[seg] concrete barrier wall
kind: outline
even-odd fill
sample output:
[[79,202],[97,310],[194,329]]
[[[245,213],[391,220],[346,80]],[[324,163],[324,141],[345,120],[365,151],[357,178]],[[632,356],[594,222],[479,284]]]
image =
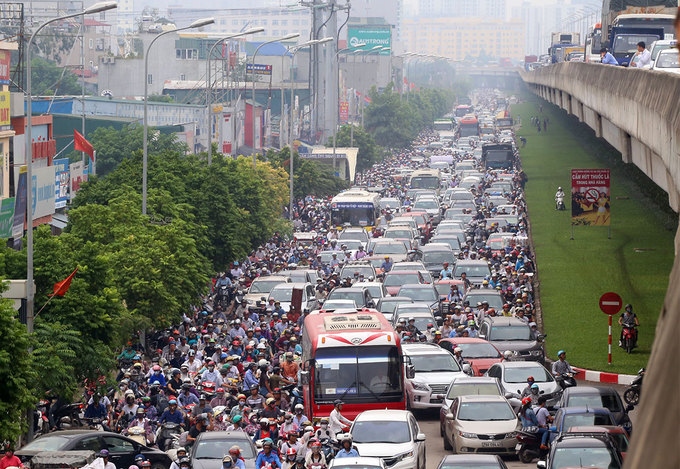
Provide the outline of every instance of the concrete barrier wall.
[[523,79],[536,94],[577,116],[622,153],[624,161],[633,162],[662,188],[668,192],[670,205],[676,212],[680,211],[680,104],[680,75],[587,63],[569,62],[546,67],[530,72],[520,72]]

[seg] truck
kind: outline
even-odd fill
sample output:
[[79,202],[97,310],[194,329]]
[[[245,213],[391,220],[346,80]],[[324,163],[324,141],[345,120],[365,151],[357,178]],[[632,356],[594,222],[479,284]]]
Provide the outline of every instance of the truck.
[[551,45],[560,44],[580,44],[580,33],[576,32],[570,32],[566,33],[562,32],[553,32],[551,35]]
[[[639,26],[639,20],[646,15],[676,15],[678,7],[678,0],[603,0],[602,5],[602,18],[601,25],[602,37],[606,39],[610,37],[611,29],[616,18],[624,15],[620,20],[626,18],[625,23],[618,24],[621,26]],[[670,28],[666,33],[672,32],[672,26],[673,22],[671,19]],[[645,23],[650,20],[644,19]],[[660,17],[659,20],[665,23]]]
[[628,66],[632,58],[637,51],[637,43],[641,41],[646,43],[648,46],[655,41],[664,38],[664,28],[658,28],[622,27],[615,26],[611,28],[611,33],[609,43],[609,48],[611,53],[617,60],[620,66]]
[[485,169],[499,169],[512,170],[514,165],[515,160],[513,146],[511,143],[501,143],[499,144],[488,144],[482,145],[482,163]]

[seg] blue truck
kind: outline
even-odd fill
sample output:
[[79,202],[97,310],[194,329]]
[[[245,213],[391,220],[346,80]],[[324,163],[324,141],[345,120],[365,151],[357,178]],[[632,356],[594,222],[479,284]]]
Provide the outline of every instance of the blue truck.
[[642,41],[649,47],[653,41],[664,39],[664,30],[662,27],[656,28],[634,27],[618,27],[614,26],[611,30],[609,45],[609,49],[611,53],[617,60],[620,66],[628,66],[633,57],[637,51],[637,44]]

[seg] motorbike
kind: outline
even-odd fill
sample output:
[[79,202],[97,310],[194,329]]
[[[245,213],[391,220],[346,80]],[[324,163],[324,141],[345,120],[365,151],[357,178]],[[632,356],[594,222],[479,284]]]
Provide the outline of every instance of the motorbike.
[[38,436],[49,432],[49,418],[48,414],[50,405],[50,400],[43,399],[39,401],[34,412],[34,435]]
[[83,420],[85,421],[88,426],[88,428],[93,430],[102,431],[107,430],[104,425],[105,421],[99,418],[84,418]]
[[179,437],[182,432],[182,429],[180,425],[175,423],[165,422],[160,426],[156,440],[159,448],[163,451],[167,451],[173,447],[179,441]]
[[623,397],[627,404],[635,406],[639,403],[643,378],[647,369],[641,368],[638,372],[636,377],[628,388],[624,392]]
[[336,449],[334,446],[334,442],[327,438],[320,441],[321,445],[321,451],[324,455],[327,463],[329,463],[334,457],[336,453]]
[[573,373],[563,373],[560,375],[555,377],[555,380],[562,390],[566,389],[570,387],[578,386]]
[[127,436],[131,439],[137,442],[142,445],[147,445],[146,433],[144,428],[140,426],[133,426],[127,430]]
[[630,354],[637,345],[637,331],[635,325],[625,325],[624,323],[622,331],[622,337],[621,346],[626,352]]
[[302,389],[296,384],[291,384],[280,388],[284,391],[288,392],[290,396],[290,409],[294,409],[297,404],[304,404]]
[[57,430],[67,429],[77,427],[81,427],[82,423],[80,419],[80,415],[84,404],[78,402],[78,403],[67,404],[59,408],[54,411],[54,420],[56,423]]
[[564,195],[556,195],[555,200],[556,206],[556,210],[566,210],[566,208],[564,202]]
[[520,461],[525,464],[531,463],[535,459],[545,459],[548,450],[543,450],[540,448],[541,442],[541,435],[538,431],[538,427],[526,427],[517,433],[516,438],[518,442],[515,447],[515,449]]

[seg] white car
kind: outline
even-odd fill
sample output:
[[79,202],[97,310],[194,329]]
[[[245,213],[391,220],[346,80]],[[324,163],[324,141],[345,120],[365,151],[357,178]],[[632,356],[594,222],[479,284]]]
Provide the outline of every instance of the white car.
[[534,378],[534,382],[539,386],[539,391],[541,395],[545,396],[547,400],[546,405],[552,407],[557,404],[561,396],[561,388],[556,382],[553,376],[544,366],[537,362],[531,361],[505,361],[492,365],[484,375],[498,379],[500,385],[504,393],[520,394],[527,385],[527,378],[530,376]]
[[356,417],[350,429],[356,447],[360,455],[370,457],[380,457],[389,469],[426,469],[426,435],[421,431],[417,421],[411,412],[400,410],[369,410],[363,412]]
[[444,448],[455,453],[515,454],[515,449],[517,432],[521,429],[521,425],[516,414],[505,398],[501,396],[485,395],[469,395],[456,398],[451,405],[451,411],[446,415],[444,441]]
[[680,74],[680,64],[677,49],[673,48],[660,51],[654,63],[653,70],[666,73]]
[[351,457],[337,458],[337,457],[331,461],[327,469],[386,469],[385,464],[381,458],[369,457]]
[[407,377],[405,385],[407,396],[407,404],[410,409],[418,409],[439,408],[443,402],[447,387],[455,377],[468,375],[461,368],[449,352],[435,344],[429,343],[416,343],[412,344],[402,344],[402,350],[404,355],[408,360],[405,366],[407,370]]

